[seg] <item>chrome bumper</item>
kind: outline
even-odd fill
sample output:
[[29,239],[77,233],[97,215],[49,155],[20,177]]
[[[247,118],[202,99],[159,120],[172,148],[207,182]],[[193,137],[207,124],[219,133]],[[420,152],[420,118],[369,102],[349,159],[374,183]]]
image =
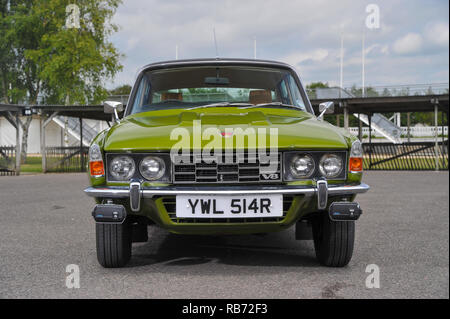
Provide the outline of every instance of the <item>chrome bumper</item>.
[[[139,192],[141,198],[150,198],[161,195],[219,195],[262,194],[290,194],[315,195],[318,191],[317,186],[258,186],[222,186],[219,188],[209,186],[183,187],[176,186],[144,188],[140,188]],[[126,198],[130,197],[130,187],[87,187],[84,191],[89,197],[106,198]],[[364,193],[370,189],[370,186],[364,183],[354,185],[327,185],[327,192],[328,196],[333,195],[348,195]]]

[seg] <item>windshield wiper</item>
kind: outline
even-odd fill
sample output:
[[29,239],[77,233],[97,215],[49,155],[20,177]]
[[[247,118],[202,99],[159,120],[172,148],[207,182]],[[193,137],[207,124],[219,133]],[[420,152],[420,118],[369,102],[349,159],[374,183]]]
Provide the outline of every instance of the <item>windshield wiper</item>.
[[301,108],[293,105],[285,104],[284,104],[280,102],[273,102],[269,103],[263,103],[249,106],[241,107],[241,109],[247,109],[260,107],[273,106],[280,106],[285,107],[294,108],[298,110],[301,110]]
[[235,106],[252,106],[252,104],[248,103],[237,103],[223,102],[219,102],[221,103],[216,103],[203,105],[190,108],[189,108],[185,110],[192,110],[202,108],[216,107]]

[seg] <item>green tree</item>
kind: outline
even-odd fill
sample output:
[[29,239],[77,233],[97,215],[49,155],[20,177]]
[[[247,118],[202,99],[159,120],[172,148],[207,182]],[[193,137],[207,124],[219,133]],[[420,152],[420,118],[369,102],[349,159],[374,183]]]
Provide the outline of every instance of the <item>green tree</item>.
[[318,96],[316,96],[316,91],[314,91],[318,88],[329,88],[329,84],[326,82],[327,83],[319,82],[312,82],[306,86],[306,92],[310,99],[314,99]]
[[[0,40],[5,40],[10,46],[11,59],[1,59],[0,66],[7,65],[6,70],[14,68],[19,75],[20,86],[26,90],[27,104],[37,104],[38,97],[42,97],[46,103],[69,104],[79,104],[96,103],[104,99],[109,94],[103,85],[103,80],[113,78],[122,67],[119,61],[121,55],[108,39],[111,34],[117,31],[118,27],[110,22],[121,0],[77,0],[76,5],[79,10],[79,27],[71,28],[66,26],[66,20],[69,14],[78,15],[76,11],[66,12],[66,7],[74,1],[66,0],[48,0],[42,1],[32,0],[12,1],[2,1],[2,7],[6,8],[6,13],[0,23],[6,32],[0,36]],[[31,117],[22,126],[22,157],[26,158],[28,131]]]
[[[380,95],[374,88],[370,87],[365,87],[365,97],[376,97]],[[362,88],[360,87],[356,87],[356,85],[353,85],[350,90],[350,93],[357,97],[362,97]],[[383,94],[386,93],[388,92],[383,92]]]
[[129,95],[131,91],[132,87],[130,85],[126,84],[115,88],[109,91],[109,95]]
[[11,27],[10,17],[13,12],[11,11],[12,1],[0,0],[0,103],[18,103],[25,97],[26,93],[24,85],[24,75],[18,71],[19,63],[15,56],[19,56],[22,52],[13,47],[15,39],[9,35]]

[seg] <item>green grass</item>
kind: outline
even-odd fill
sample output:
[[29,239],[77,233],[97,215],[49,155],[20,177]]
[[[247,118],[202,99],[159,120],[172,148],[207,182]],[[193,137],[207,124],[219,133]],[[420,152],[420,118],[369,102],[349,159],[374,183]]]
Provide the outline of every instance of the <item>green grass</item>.
[[[371,170],[435,170],[435,161],[434,157],[417,157],[415,158],[398,158],[394,160],[385,162],[372,166]],[[444,169],[448,169],[448,158],[439,157],[438,166],[440,170]],[[366,154],[363,161],[363,167],[365,170],[369,170],[369,158]],[[372,163],[376,162],[380,159],[376,158],[372,158]]]
[[28,173],[42,173],[42,157],[38,156],[35,157],[27,156],[27,158],[26,162],[21,164],[21,172]]

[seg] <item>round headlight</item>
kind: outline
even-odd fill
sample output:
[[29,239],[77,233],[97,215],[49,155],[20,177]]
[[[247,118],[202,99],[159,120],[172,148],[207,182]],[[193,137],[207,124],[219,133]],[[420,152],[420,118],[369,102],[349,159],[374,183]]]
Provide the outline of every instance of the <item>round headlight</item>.
[[307,178],[311,176],[314,172],[315,168],[315,164],[313,159],[311,156],[307,155],[300,155],[295,157],[294,157],[291,163],[291,171],[294,178]]
[[322,175],[328,178],[330,178],[337,177],[341,172],[343,167],[343,163],[341,158],[339,156],[332,154],[327,154],[323,155],[319,163],[319,168]]
[[114,158],[113,159],[109,165],[110,171],[110,173],[115,179],[120,180],[127,180],[131,178],[134,174],[135,170],[135,165],[134,161],[131,157],[127,156],[118,156]]
[[161,158],[149,156],[147,157],[143,158],[139,166],[139,169],[141,174],[145,179],[150,180],[155,180],[159,179],[164,175],[165,171],[165,166],[164,162]]

